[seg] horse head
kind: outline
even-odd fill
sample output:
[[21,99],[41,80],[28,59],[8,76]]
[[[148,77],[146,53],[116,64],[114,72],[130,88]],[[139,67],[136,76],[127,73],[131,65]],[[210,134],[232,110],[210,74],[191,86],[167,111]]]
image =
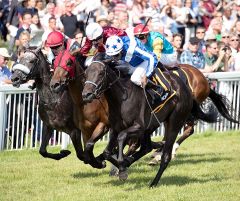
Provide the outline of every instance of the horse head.
[[61,52],[60,53],[55,59],[54,64],[54,73],[51,80],[50,84],[51,90],[57,93],[65,89],[68,85],[70,80],[74,79],[75,78],[76,64],[75,57],[70,54],[68,50],[65,50]]
[[38,55],[41,50],[41,47],[37,48],[30,48],[26,50],[21,58],[17,64],[13,66],[13,74],[11,79],[13,84],[13,86],[18,87],[22,84],[27,82],[28,80],[33,79],[38,76],[38,69],[37,67],[39,63],[40,59]]
[[87,102],[91,102],[92,100],[100,97],[108,88],[110,84],[108,78],[113,79],[116,77],[115,73],[111,70],[109,66],[109,62],[111,62],[107,60],[99,61],[94,60],[90,65],[89,65],[85,72],[86,79],[83,91],[82,93],[83,101],[87,103]]

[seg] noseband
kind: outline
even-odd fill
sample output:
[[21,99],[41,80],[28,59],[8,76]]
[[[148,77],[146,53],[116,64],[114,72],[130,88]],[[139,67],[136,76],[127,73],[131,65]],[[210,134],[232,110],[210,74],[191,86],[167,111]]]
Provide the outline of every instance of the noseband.
[[[106,87],[104,88],[103,86],[106,84],[107,76],[109,76],[108,72],[107,74],[107,70],[108,66],[107,68],[106,66],[103,62],[99,61],[92,61],[92,63],[98,63],[102,65],[103,67],[104,65],[104,75],[102,79],[99,84],[96,84],[95,82],[88,80],[85,81],[85,85],[88,84],[94,85],[95,89],[93,93],[94,94],[96,98],[98,98],[108,89],[119,80],[120,76],[120,72],[118,69],[118,76],[116,76],[117,78]],[[114,74],[116,75],[115,72]]]

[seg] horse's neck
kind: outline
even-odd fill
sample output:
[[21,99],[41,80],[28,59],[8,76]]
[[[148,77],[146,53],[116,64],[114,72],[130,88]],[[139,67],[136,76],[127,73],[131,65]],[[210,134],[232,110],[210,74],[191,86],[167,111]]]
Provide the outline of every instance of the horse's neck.
[[42,59],[46,59],[45,58],[41,58],[42,60],[38,67],[39,73],[39,77],[35,79],[35,82],[40,101],[44,102],[45,103],[52,103],[57,101],[60,95],[61,97],[62,93],[56,94],[58,93],[53,93],[51,89],[50,88],[51,75],[50,74],[50,68],[49,63],[48,63]]
[[68,88],[73,101],[76,104],[78,104],[83,102],[82,97],[82,93],[84,85],[85,80],[84,73],[83,69],[81,67],[77,66],[76,67],[75,73],[75,77],[71,82],[70,80],[69,86]]

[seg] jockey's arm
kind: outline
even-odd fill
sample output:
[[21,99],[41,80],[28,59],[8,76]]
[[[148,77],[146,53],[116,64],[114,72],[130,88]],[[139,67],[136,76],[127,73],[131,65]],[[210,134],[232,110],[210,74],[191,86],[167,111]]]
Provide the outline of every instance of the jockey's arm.
[[153,52],[157,55],[158,61],[161,57],[163,46],[163,40],[161,38],[158,38],[154,39],[152,46],[153,46]]

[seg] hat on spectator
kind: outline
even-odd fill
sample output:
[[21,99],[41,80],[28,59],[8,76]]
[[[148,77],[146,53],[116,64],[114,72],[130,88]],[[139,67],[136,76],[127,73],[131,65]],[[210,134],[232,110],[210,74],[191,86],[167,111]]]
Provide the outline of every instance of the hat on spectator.
[[0,55],[4,57],[8,57],[7,58],[11,57],[8,52],[9,51],[5,48],[0,48]]
[[207,35],[206,33],[205,39],[206,41],[211,40],[216,40],[216,35],[212,33],[208,33]]
[[199,41],[201,40],[196,37],[191,37],[189,41],[191,44],[195,44],[201,42]]
[[107,21],[108,22],[107,16],[103,15],[101,15],[97,17],[96,22],[100,23],[98,22],[102,21]]

